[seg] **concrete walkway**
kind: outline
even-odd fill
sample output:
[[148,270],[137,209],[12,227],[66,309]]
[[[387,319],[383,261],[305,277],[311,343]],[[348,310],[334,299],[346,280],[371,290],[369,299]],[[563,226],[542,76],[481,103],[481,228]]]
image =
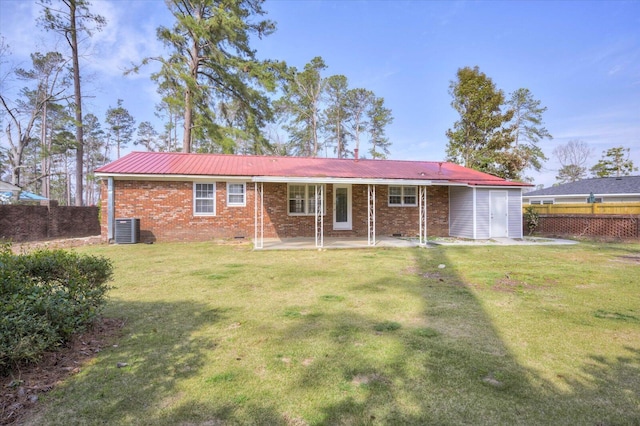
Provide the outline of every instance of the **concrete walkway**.
[[[265,238],[262,250],[305,250],[314,249],[318,250],[331,249],[376,248],[386,248],[395,247],[399,248],[416,247],[420,247],[418,239],[408,238],[399,238],[384,236],[376,237],[376,242],[375,246],[369,246],[366,238],[358,238],[354,237],[344,238],[324,238],[324,245],[320,248],[316,247],[315,242],[315,238]],[[470,240],[447,237],[429,240],[427,247],[437,245],[449,246],[462,245],[544,245],[577,244],[576,241],[545,238],[530,238],[526,237],[522,239],[498,238],[487,240]]]
[[449,246],[462,245],[571,245],[578,244],[577,241],[562,239],[557,239],[537,237],[524,237],[523,239],[501,238],[494,238],[486,240],[475,240],[461,239],[450,237],[438,238],[429,241],[429,244]]

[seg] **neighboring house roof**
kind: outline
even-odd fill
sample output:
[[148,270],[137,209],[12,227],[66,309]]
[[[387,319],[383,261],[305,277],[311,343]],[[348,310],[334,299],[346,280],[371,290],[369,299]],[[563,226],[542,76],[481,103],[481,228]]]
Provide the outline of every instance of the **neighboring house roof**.
[[26,191],[21,191],[19,198],[21,200],[38,201],[42,201],[47,200],[47,198],[40,195],[36,194]]
[[22,190],[20,187],[4,181],[0,181],[0,195],[8,199],[10,199],[14,193],[19,193],[19,200],[24,201],[38,201],[47,200],[46,198],[36,194],[26,191]]
[[[26,201],[42,201],[47,200],[47,198],[27,191],[21,191],[19,196],[19,200]],[[10,191],[0,191],[0,194],[8,198],[12,197],[12,192]]]
[[20,187],[5,181],[0,181],[0,192],[20,191],[21,189]]
[[573,195],[588,196],[592,193],[599,196],[603,195],[640,194],[640,176],[625,176],[621,177],[592,178],[564,184],[525,193],[522,197],[551,196],[568,196]]
[[321,180],[326,179],[349,179],[365,181],[385,180],[433,181],[444,184],[448,183],[489,186],[513,186],[517,187],[530,186],[529,184],[504,180],[495,176],[469,169],[453,163],[441,162],[323,158],[313,157],[252,156],[234,155],[138,152],[133,152],[96,170],[97,176],[160,175],[206,176],[251,177],[256,181],[266,181],[278,178],[304,178]]

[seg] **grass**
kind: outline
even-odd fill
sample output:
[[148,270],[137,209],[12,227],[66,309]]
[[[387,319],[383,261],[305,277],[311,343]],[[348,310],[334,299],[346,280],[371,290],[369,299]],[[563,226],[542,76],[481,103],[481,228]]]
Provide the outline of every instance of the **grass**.
[[328,424],[574,424],[609,425],[640,424],[640,245],[623,245],[438,247],[429,249],[380,249],[288,252],[252,251],[246,246],[224,246],[202,243],[88,247],[79,250],[109,257],[115,262],[116,276],[106,316],[125,318],[126,326],[117,346],[101,351],[93,363],[48,394],[30,424],[220,425],[249,424],[281,425]]

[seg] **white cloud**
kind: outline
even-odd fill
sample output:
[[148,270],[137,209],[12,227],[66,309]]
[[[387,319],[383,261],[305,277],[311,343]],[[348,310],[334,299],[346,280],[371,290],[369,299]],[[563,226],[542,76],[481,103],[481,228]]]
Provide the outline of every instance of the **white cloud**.
[[[93,40],[95,48],[95,56],[100,59],[92,61],[92,66],[107,76],[112,77],[122,76],[125,71],[141,63],[144,58],[161,54],[163,49],[161,43],[157,41],[155,32],[158,23],[151,21],[140,7],[136,7],[136,2],[101,1],[94,4],[101,6],[95,10],[106,18],[107,24],[102,31],[94,35]],[[142,69],[140,74],[131,74],[129,78],[148,78],[151,69]],[[141,2],[148,7],[149,3]]]
[[625,75],[633,75],[638,76],[640,72],[638,65],[638,61],[640,58],[640,45],[637,39],[627,37],[612,41],[605,41],[585,51],[581,57],[581,62],[588,68],[593,68],[600,69],[609,76]]
[[10,47],[11,53],[18,58],[28,58],[38,43],[38,41],[43,39],[44,32],[36,22],[41,13],[41,7],[34,2],[10,2],[2,2],[2,13],[0,13],[0,32]]

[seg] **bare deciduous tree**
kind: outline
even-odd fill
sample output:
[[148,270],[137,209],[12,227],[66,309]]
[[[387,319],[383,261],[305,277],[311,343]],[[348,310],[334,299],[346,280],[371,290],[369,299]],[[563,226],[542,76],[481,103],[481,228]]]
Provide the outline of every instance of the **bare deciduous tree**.
[[553,154],[558,160],[561,166],[556,177],[560,183],[565,183],[577,181],[583,179],[586,175],[587,170],[586,165],[589,158],[592,154],[592,150],[585,142],[578,140],[571,140],[565,145],[559,145],[554,149]]

